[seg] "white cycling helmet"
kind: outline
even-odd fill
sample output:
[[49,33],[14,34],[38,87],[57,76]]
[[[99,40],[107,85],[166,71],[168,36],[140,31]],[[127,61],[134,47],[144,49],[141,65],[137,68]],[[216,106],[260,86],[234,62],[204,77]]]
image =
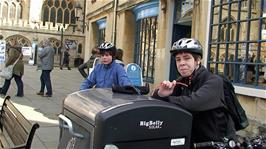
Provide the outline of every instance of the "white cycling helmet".
[[115,57],[116,51],[116,47],[112,44],[114,43],[105,42],[101,44],[100,45],[98,48],[100,52],[100,53],[107,52],[105,51],[110,52],[111,52],[113,57],[114,55]]
[[177,53],[184,52],[188,52],[198,54],[202,57],[202,53],[203,53],[202,47],[200,43],[197,39],[191,38],[183,38],[177,41],[173,44],[172,49],[170,52],[174,57]]

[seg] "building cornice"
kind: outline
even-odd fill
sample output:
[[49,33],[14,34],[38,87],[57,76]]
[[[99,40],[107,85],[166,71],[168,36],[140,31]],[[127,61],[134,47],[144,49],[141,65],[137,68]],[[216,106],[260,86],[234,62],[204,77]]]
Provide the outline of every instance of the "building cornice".
[[114,5],[112,1],[103,6],[99,8],[94,11],[87,14],[86,15],[86,19],[90,19],[96,16],[97,16],[103,12],[107,12],[108,11],[112,8],[113,8]]
[[[113,11],[109,9],[112,9],[114,7],[114,3],[113,2],[109,2],[109,3],[99,8],[94,11],[87,14],[86,15],[86,19],[90,19],[89,20],[99,15],[103,12],[111,11]],[[151,0],[136,1],[132,1],[130,0],[118,6],[117,12],[119,13],[119,12],[127,10],[131,10],[132,9],[136,6],[140,4],[149,2]]]
[[[28,33],[45,34],[49,35],[53,35],[60,36],[61,34],[61,32],[60,31],[56,31],[40,30],[36,30],[28,29],[24,28],[24,29],[19,28],[7,27],[1,27],[0,25],[0,32],[1,30],[4,31],[21,32]],[[78,34],[80,33],[72,33],[72,32],[70,33],[69,31],[65,31],[64,34],[64,36],[71,36],[80,37],[84,37],[86,36],[82,33]]]
[[122,12],[121,11],[133,9],[135,7],[140,4],[149,2],[151,0],[144,0],[142,1],[127,1],[127,2],[122,4],[118,6],[118,12]]

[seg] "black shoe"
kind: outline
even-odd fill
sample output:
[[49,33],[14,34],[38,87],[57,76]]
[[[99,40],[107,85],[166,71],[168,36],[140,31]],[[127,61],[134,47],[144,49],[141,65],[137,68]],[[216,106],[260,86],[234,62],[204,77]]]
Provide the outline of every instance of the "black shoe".
[[59,68],[62,70],[62,67]]
[[71,68],[68,68],[68,70],[71,70]]
[[52,95],[45,94],[43,95],[41,96],[43,97],[52,97]]
[[16,97],[23,97],[25,95],[16,95]]
[[44,94],[44,92],[38,92],[35,94],[43,96]]

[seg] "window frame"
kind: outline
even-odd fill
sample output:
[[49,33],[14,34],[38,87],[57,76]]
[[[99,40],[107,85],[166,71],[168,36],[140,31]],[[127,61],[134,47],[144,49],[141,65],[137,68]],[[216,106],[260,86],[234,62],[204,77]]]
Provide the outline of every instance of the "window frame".
[[[137,27],[136,34],[137,36],[135,44],[135,49],[134,62],[138,64],[142,69],[142,73],[143,81],[151,83],[154,83],[155,62],[156,54],[157,43],[158,21],[158,17],[156,16],[152,16],[154,17],[149,17],[137,20],[136,25],[137,23]],[[153,24],[154,22],[155,20],[155,24]],[[142,46],[144,43],[144,47]]]
[[[229,45],[235,44],[235,58],[237,58],[238,53],[240,50],[238,49],[240,44],[246,44],[245,51],[245,57],[248,58],[248,51],[250,50],[249,45],[254,43],[258,43],[255,52],[256,52],[257,58],[252,63],[248,63],[247,60],[244,63],[245,66],[250,65],[250,64],[255,65],[255,75],[254,73],[255,79],[254,84],[248,84],[244,82],[238,82],[236,79],[237,73],[234,67],[233,79],[233,83],[235,87],[236,93],[263,98],[265,98],[266,94],[265,90],[266,86],[265,84],[259,86],[259,78],[260,76],[259,71],[259,67],[263,67],[266,66],[266,62],[260,62],[262,53],[261,52],[261,44],[266,42],[265,38],[263,41],[261,33],[262,33],[262,21],[266,19],[266,17],[263,17],[263,12],[261,11],[259,17],[255,18],[251,16],[251,12],[250,8],[253,8],[254,6],[250,0],[247,0],[248,4],[248,8],[247,19],[240,19],[241,4],[247,4],[238,0],[223,2],[221,1],[217,4],[214,3],[215,0],[211,0],[209,10],[210,14],[209,19],[209,32],[207,40],[208,41],[207,45],[208,49],[205,63],[210,71],[211,69],[211,64],[214,64],[214,73],[218,75],[218,64],[225,64],[222,74],[228,76],[227,68],[229,64],[238,65],[242,65],[238,62],[232,62],[228,61],[228,57]],[[228,6],[227,16],[228,20],[226,21],[227,25],[232,25],[233,22],[237,24],[235,29],[236,33],[234,39],[236,41],[231,41],[229,30],[226,30],[226,34],[225,41],[221,41],[218,36],[221,32],[221,28],[224,23],[221,17],[221,9],[224,5]],[[222,61],[216,61],[216,62],[211,59],[211,50],[215,44],[216,46],[216,56],[220,56],[219,55],[219,50],[221,44],[225,45],[226,60]],[[259,26],[257,31],[259,40],[250,40],[251,22],[255,20],[259,21]],[[248,25],[247,33],[245,35],[247,40],[239,40],[240,24],[242,22],[246,22]],[[231,6],[234,2],[238,4],[237,20],[235,21],[231,19]],[[218,23],[213,23],[215,15],[214,14],[214,9],[219,7],[217,18],[218,18]],[[214,42],[213,37],[214,27],[218,27],[217,39]],[[262,0],[260,2],[260,10],[263,10],[263,5],[266,1]],[[247,74],[247,70],[245,67],[245,74]],[[247,75],[245,75],[245,81],[247,81],[246,78]],[[219,60],[218,57],[215,58]]]

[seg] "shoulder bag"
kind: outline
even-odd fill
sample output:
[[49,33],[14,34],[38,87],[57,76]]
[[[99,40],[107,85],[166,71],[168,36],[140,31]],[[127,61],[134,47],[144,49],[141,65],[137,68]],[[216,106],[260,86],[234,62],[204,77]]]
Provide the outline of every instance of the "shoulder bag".
[[8,66],[3,68],[0,72],[0,77],[4,78],[5,79],[10,80],[12,78],[13,74],[13,69],[16,64],[20,58],[22,56],[20,55],[16,61],[12,64]]

